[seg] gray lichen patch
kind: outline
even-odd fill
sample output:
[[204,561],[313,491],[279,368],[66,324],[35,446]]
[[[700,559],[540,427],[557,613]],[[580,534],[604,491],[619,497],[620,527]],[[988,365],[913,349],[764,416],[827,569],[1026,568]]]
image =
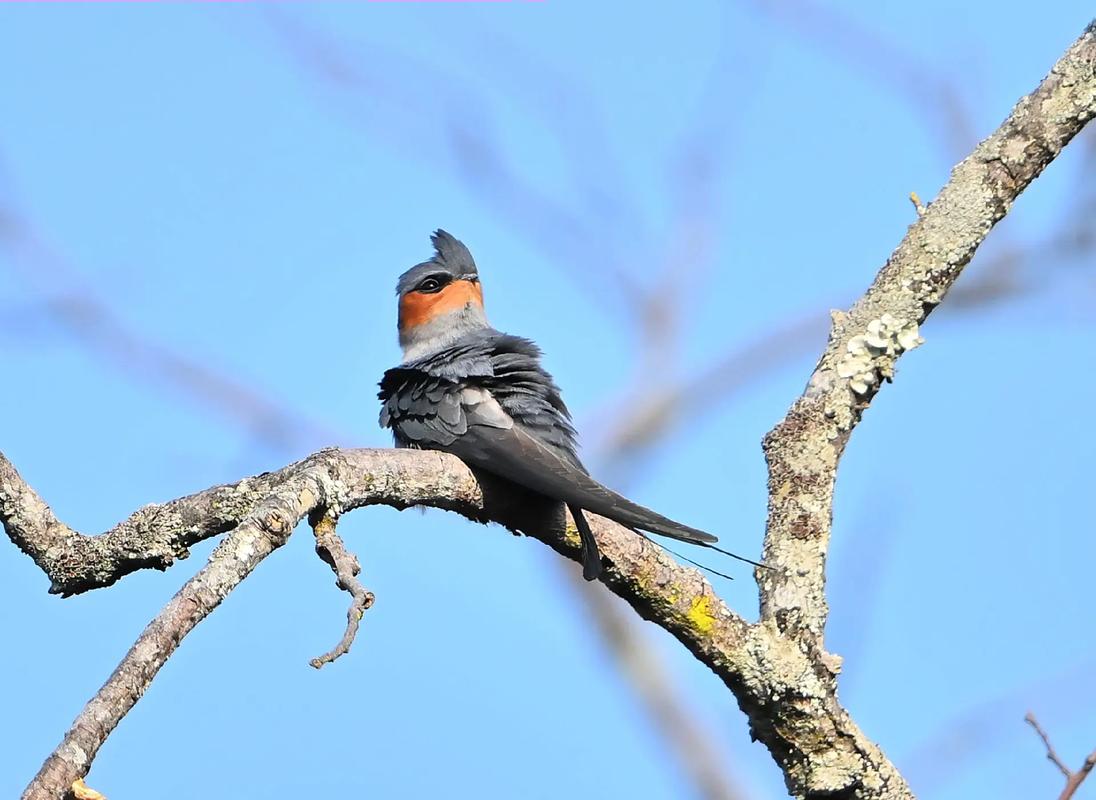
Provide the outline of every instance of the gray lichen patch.
[[857,395],[868,395],[883,378],[893,378],[895,361],[901,353],[913,349],[923,343],[916,322],[900,320],[886,312],[882,316],[869,322],[865,333],[854,336],[847,343],[845,353],[838,362],[835,369],[839,377],[848,379],[850,389]]

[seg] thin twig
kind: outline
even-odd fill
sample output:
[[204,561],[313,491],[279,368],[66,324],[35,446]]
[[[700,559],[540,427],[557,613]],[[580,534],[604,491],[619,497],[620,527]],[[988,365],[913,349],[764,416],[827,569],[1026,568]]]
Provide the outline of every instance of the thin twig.
[[1067,780],[1071,778],[1073,773],[1058,756],[1052,745],[1048,735],[1037,720],[1033,713],[1029,711],[1025,716],[1025,720],[1035,731],[1042,741],[1046,749],[1046,756],[1059,770]]
[[343,636],[333,649],[310,661],[311,666],[317,669],[347,653],[355,639],[364,612],[374,604],[375,596],[362,585],[357,576],[360,572],[360,565],[356,556],[348,550],[336,531],[337,517],[326,509],[320,514],[311,516],[310,521],[316,540],[315,551],[331,568],[337,577],[336,586],[352,595],[352,601],[347,613],[347,626]]
[[1080,769],[1075,772],[1069,769],[1056,752],[1046,732],[1037,720],[1033,713],[1029,711],[1025,716],[1025,720],[1035,731],[1044,744],[1047,759],[1053,763],[1067,780],[1058,800],[1069,800],[1074,797],[1076,791],[1096,766],[1096,750],[1089,754],[1085,759]]
[[1007,741],[1010,733],[1001,721],[1014,715],[1015,708],[1033,698],[1052,699],[1067,696],[1073,687],[1088,681],[1096,667],[1096,653],[1060,669],[1022,682],[988,698],[973,702],[920,736],[919,742],[897,756],[904,765],[904,772],[926,797],[935,796],[946,785],[977,760],[998,749]]
[[917,213],[918,217],[922,217],[926,212],[926,208],[917,193],[910,191],[909,198]]

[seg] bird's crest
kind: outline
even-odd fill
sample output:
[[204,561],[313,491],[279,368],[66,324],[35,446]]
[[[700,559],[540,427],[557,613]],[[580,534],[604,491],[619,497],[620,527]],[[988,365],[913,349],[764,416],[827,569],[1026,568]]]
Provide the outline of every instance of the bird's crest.
[[476,265],[470,252],[464,244],[443,229],[437,229],[430,237],[435,250],[434,262],[455,270],[459,274],[465,275],[477,273]]

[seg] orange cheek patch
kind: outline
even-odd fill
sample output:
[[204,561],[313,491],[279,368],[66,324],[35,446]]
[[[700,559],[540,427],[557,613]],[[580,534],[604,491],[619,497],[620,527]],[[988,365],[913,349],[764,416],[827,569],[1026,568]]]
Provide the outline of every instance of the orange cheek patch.
[[399,309],[399,328],[404,329],[416,327],[429,322],[438,316],[459,310],[470,303],[483,307],[483,296],[480,284],[464,280],[458,280],[451,283],[437,293],[429,294],[410,292],[401,299]]

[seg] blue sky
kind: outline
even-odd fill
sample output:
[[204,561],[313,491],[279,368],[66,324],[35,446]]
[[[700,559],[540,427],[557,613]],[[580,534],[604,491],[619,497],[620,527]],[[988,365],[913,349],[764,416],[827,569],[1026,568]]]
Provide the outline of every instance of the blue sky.
[[[376,380],[397,358],[393,288],[398,273],[429,254],[428,232],[441,225],[463,239],[477,256],[494,325],[538,340],[577,418],[594,470],[620,406],[638,385],[684,378],[778,327],[847,303],[866,286],[911,222],[910,190],[929,200],[957,160],[1029,91],[1088,22],[1092,7],[1077,0],[1028,8],[984,2],[850,4],[772,13],[752,4],[548,3],[0,4],[0,206],[37,238],[0,239],[0,446],[69,524],[102,531],[138,507],[288,463],[323,445],[387,446],[377,422]],[[995,259],[1015,251],[1019,290],[992,304],[936,315],[854,436],[840,473],[830,574],[830,649],[847,657],[841,698],[926,798],[1052,797],[1061,783],[1021,718],[1034,709],[1073,765],[1096,746],[1095,703],[1086,689],[1096,653],[1083,628],[1092,556],[1093,324],[1092,250],[1060,256],[1043,246],[1091,200],[1092,135],[1075,143],[1020,200],[960,284],[973,285]],[[302,530],[190,636],[101,752],[89,781],[112,798],[321,796],[337,792],[379,797],[687,797],[691,791],[593,630],[556,557],[538,544],[437,512],[362,509],[340,526],[377,598],[351,655],[317,673],[306,664],[339,637],[346,603]],[[209,542],[169,573],[138,573],[111,589],[63,601],[46,595],[45,577],[10,545],[0,555],[0,623],[7,655],[0,663],[0,796],[15,796],[147,622],[210,552]],[[638,500],[715,533],[736,550],[758,553],[766,510],[760,440],[800,390],[825,339],[817,335],[733,394],[707,403],[639,462],[611,470]],[[783,797],[782,778],[722,685],[658,629],[641,628],[749,798]],[[234,414],[161,373],[159,363],[49,313],[64,299],[93,299],[148,348],[184,355],[313,425],[274,440],[253,413]],[[670,275],[683,300],[675,361],[652,376],[626,298]],[[734,607],[752,619],[757,597],[748,572],[715,585]],[[956,127],[934,86],[953,86],[967,122]]]

